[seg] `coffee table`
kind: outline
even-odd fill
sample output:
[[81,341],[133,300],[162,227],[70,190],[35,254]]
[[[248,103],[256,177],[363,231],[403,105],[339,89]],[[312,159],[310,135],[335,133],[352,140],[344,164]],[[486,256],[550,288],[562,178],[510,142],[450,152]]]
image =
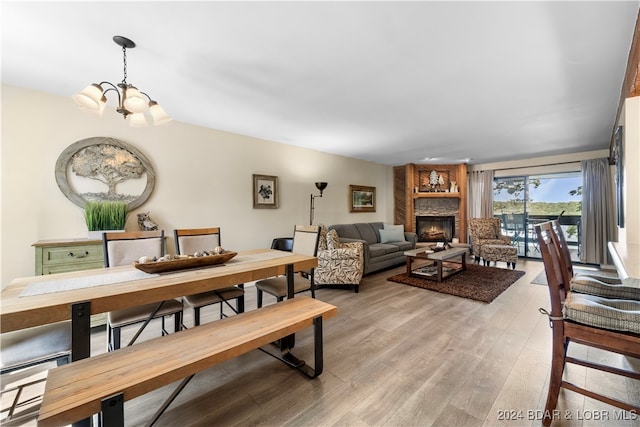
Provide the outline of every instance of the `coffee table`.
[[[427,248],[419,248],[417,249],[403,252],[406,258],[407,275],[413,277],[424,278],[441,282],[446,278],[458,273],[466,270],[466,260],[467,248],[453,248],[435,252]],[[415,259],[424,259],[432,262],[415,269],[411,268]],[[461,261],[451,261],[459,257]]]

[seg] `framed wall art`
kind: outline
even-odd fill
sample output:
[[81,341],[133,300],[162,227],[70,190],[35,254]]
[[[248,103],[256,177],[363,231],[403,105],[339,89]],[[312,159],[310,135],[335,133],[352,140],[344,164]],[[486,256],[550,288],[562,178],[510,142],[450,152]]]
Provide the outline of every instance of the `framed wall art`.
[[83,207],[88,201],[114,201],[127,202],[129,211],[139,207],[151,196],[155,183],[155,174],[151,163],[144,154],[130,144],[114,138],[104,137],[91,137],[73,143],[62,152],[55,165],[55,179],[60,189],[67,198],[79,207]]
[[253,209],[260,209],[264,208],[269,209],[273,209],[278,208],[279,191],[278,186],[278,176],[261,175],[253,174]]
[[349,196],[350,212],[376,212],[376,188],[372,187],[355,185],[349,185]]

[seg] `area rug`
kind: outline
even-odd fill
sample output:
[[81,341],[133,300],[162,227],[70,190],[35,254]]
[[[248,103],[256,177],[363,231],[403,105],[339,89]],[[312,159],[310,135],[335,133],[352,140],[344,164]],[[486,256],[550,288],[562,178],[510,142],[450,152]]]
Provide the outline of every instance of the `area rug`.
[[[587,268],[573,267],[574,274],[594,274],[611,277],[616,277],[617,273],[614,271],[600,270],[592,268]],[[541,272],[530,282],[533,284],[535,284],[547,286],[547,279],[544,267]]]
[[467,270],[447,278],[441,283],[426,279],[411,277],[404,273],[389,277],[387,280],[416,287],[488,303],[492,302],[493,300],[525,274],[523,271],[491,267],[486,267],[470,263],[467,266]]

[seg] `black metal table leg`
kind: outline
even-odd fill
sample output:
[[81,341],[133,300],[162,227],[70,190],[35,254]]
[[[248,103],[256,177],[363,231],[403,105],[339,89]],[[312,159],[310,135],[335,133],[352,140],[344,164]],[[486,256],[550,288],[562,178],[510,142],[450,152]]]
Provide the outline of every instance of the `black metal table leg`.
[[109,397],[102,400],[100,418],[100,426],[107,427],[111,427],[124,426],[124,397],[122,392]]
[[[285,266],[287,285],[287,299],[294,298],[294,268],[293,264],[288,264]],[[280,342],[281,352],[284,356],[290,349],[294,348],[295,344],[295,334],[292,334],[281,339]]]
[[287,264],[285,267],[287,282],[287,299],[294,298],[294,268],[293,264]]
[[[245,310],[245,302],[244,295],[243,295],[237,299],[237,312],[239,313],[243,313]],[[242,289],[244,289],[244,284],[242,283],[243,284],[238,284],[238,287]]]
[[72,324],[72,361],[75,361],[90,357],[90,329],[91,303],[88,301],[73,304],[71,316]]
[[[87,301],[72,304],[71,311],[72,345],[71,357],[73,362],[90,357],[90,329],[91,303]],[[74,423],[72,427],[91,427],[91,418],[87,418]]]

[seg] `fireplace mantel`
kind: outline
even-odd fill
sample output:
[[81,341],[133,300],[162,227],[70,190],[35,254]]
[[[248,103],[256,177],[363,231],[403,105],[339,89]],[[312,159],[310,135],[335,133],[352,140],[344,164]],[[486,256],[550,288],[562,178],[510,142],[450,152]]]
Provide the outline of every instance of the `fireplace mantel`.
[[460,198],[460,193],[458,192],[420,192],[416,193],[413,193],[413,197],[414,199],[419,198]]
[[[467,243],[467,169],[466,164],[444,165],[424,165],[409,164],[394,167],[394,223],[399,224],[404,224],[406,231],[416,232],[415,216],[422,213],[416,211],[416,206],[423,208],[425,204],[434,204],[445,211],[435,214],[452,215],[456,216],[456,235],[462,243]],[[450,188],[450,181],[456,181],[458,192],[436,191],[420,191],[420,177],[434,170],[449,179],[445,184],[444,188]]]

